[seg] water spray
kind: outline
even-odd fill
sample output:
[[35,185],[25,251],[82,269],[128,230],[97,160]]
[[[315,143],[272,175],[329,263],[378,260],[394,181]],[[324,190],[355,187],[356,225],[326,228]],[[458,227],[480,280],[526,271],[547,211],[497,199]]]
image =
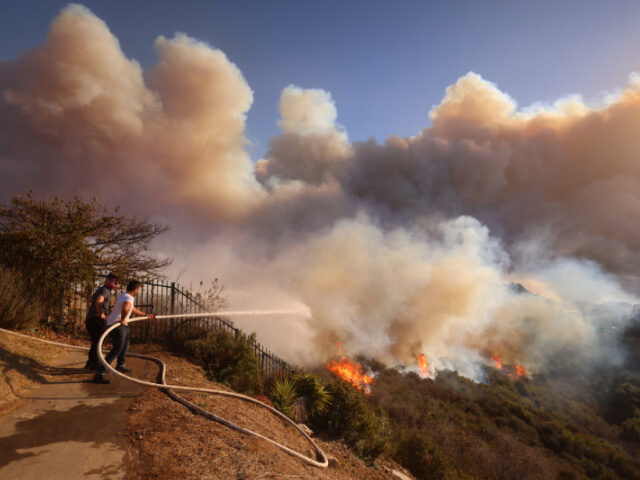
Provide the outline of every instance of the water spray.
[[[257,316],[276,315],[280,316],[287,315],[293,315],[300,316],[309,315],[308,311],[298,310],[263,310],[227,311],[222,310],[208,313],[184,314],[162,315],[155,316],[156,319],[166,319],[173,318],[171,319],[190,318],[205,318],[217,316],[217,317],[228,316]],[[128,321],[128,322],[148,319],[148,315],[144,317],[137,317]]]

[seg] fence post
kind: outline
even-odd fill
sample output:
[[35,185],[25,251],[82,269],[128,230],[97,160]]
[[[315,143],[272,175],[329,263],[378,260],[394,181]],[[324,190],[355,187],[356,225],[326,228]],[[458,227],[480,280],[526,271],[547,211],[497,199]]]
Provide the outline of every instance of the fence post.
[[57,321],[59,328],[61,328],[63,323],[63,319],[64,299],[64,288],[62,288],[60,292],[60,296],[58,312],[58,316]]
[[[175,282],[172,282],[171,285],[170,309],[171,316],[175,314],[176,285]],[[175,330],[175,319],[171,317],[170,322],[170,329],[171,335],[170,333],[171,342],[175,341],[174,340]]]

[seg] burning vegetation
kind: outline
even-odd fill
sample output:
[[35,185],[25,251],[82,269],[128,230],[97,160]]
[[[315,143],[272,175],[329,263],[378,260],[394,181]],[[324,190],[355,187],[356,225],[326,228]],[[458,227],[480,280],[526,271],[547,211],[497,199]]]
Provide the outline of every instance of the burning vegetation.
[[[331,360],[325,364],[325,368],[350,384],[360,391],[369,394],[374,383],[373,377],[365,372],[365,368],[360,364],[342,355],[342,343],[337,342],[338,350],[338,359]],[[504,364],[501,358],[493,355],[490,359],[494,367],[512,380],[516,380],[522,378],[530,378],[530,375],[524,366],[518,364],[512,365],[508,364]],[[430,378],[435,377],[436,372],[430,372],[428,359],[425,353],[414,354],[416,360],[416,364],[420,378]]]
[[523,377],[528,377],[530,376],[525,367],[518,364],[513,365],[504,365],[500,357],[492,356],[490,359],[496,369],[502,371],[504,374],[513,379],[517,379]]
[[[328,411],[310,419],[312,429],[320,434],[340,438],[368,462],[380,455],[388,455],[410,470],[417,479],[467,478],[472,479],[498,478],[518,480],[607,478],[614,479],[640,478],[640,376],[610,371],[599,381],[573,373],[566,376],[532,374],[523,366],[497,356],[489,357],[491,363],[485,366],[485,382],[479,383],[449,371],[430,371],[427,354],[415,354],[415,368],[403,370],[389,368],[374,360],[362,359],[360,364],[343,357],[328,363],[322,375],[333,401]],[[376,382],[363,383],[363,375]]]
[[370,386],[373,385],[373,378],[365,373],[363,366],[345,357],[341,357],[337,360],[332,360],[325,365],[327,369],[357,388],[358,390],[368,394],[370,391]]
[[429,375],[429,366],[426,355],[422,353],[416,356],[417,360],[417,364],[420,370],[420,376],[423,378],[427,378]]
[[501,370],[503,367],[502,362],[499,357],[490,357],[493,363],[495,368]]
[[324,366],[327,370],[333,373],[343,380],[354,386],[359,391],[369,394],[370,392],[370,386],[374,383],[372,377],[366,374],[362,365],[343,356],[342,346],[342,342],[336,342],[336,346],[338,347],[338,359],[331,360]]
[[[364,459],[372,459],[379,455],[389,455],[412,472],[417,479],[447,478],[562,479],[608,478],[615,479],[640,478],[640,379],[632,362],[617,371],[608,370],[602,380],[594,381],[593,372],[587,374],[577,366],[568,373],[532,373],[514,359],[488,354],[483,383],[479,383],[451,371],[438,371],[430,367],[426,353],[414,353],[415,367],[408,369],[389,368],[374,360],[359,359],[360,364],[342,356],[326,365],[324,377],[333,399],[328,413],[311,421],[315,430],[340,437]],[[363,375],[376,382],[364,383]],[[329,378],[327,369],[337,375]]]

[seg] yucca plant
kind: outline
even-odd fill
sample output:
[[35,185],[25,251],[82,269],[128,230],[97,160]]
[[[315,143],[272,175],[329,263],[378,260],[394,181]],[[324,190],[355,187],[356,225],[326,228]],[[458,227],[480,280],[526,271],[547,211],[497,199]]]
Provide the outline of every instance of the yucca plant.
[[310,416],[314,416],[325,412],[331,402],[331,397],[328,391],[324,387],[317,376],[312,374],[297,374],[292,379],[298,398],[293,407],[293,414],[297,421],[302,422],[306,422]]
[[293,408],[297,401],[298,397],[294,383],[290,377],[285,377],[281,378],[274,378],[272,384],[270,394],[273,407],[289,417],[293,417]]

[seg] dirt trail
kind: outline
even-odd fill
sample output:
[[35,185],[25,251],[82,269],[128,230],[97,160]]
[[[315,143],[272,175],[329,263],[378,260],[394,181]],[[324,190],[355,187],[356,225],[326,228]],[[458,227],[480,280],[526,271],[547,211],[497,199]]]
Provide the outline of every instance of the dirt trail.
[[[20,397],[27,402],[22,407],[0,418],[0,479],[19,478],[23,480],[47,480],[79,478],[92,479],[121,479],[127,476],[127,437],[125,421],[126,411],[132,400],[141,392],[142,388],[127,381],[111,378],[111,385],[99,385],[88,382],[92,375],[81,369],[87,357],[83,352],[71,352],[57,360],[53,366],[42,366],[45,382]],[[153,376],[154,365],[135,359],[129,359],[128,364],[136,376]]]

